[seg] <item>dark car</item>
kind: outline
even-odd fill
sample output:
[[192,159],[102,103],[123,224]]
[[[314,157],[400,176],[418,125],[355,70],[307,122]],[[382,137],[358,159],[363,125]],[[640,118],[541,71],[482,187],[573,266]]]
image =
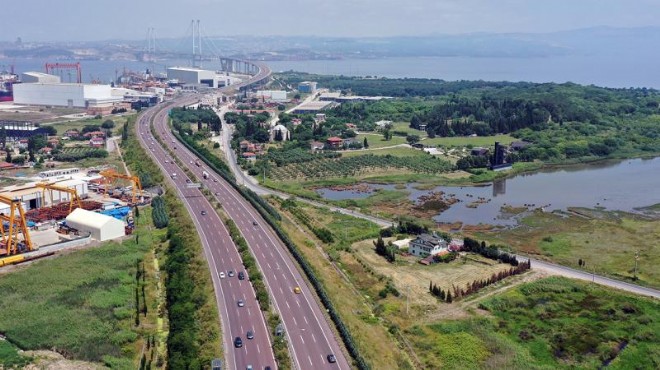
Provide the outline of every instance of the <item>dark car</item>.
[[256,226],[258,225],[257,221],[253,221],[253,225]]
[[202,210],[201,213],[201,215],[205,215],[208,213],[204,210]]
[[240,337],[236,337],[234,341],[234,346],[237,348],[241,348],[243,344],[242,339]]
[[335,358],[334,354],[328,354],[327,358],[329,363],[334,363],[336,362],[336,358]]
[[248,330],[246,335],[247,339],[251,340],[252,339],[254,338],[254,334],[252,330]]
[[242,271],[238,273],[238,278],[239,280],[243,280],[245,279],[245,275],[243,271]]
[[228,276],[231,277],[233,277],[235,274],[233,270],[229,270],[228,272]]

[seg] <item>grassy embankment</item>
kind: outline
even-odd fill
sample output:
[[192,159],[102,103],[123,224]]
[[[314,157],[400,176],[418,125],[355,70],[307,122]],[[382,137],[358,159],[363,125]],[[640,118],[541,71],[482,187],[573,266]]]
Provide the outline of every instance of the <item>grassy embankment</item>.
[[[142,356],[155,367],[162,362],[166,354],[164,348],[166,322],[159,314],[160,281],[154,252],[164,231],[153,230],[149,208],[144,208],[137,219],[139,244],[134,236],[120,242],[109,242],[97,247],[39,261],[29,265],[22,266],[0,278],[0,288],[4,293],[0,299],[0,307],[5,314],[0,317],[0,330],[14,343],[24,350],[53,349],[68,358],[102,363],[113,368],[137,368]],[[138,266],[147,273],[137,279]],[[153,338],[154,347],[146,343]],[[136,290],[138,294],[136,308]]]
[[[589,272],[608,275],[612,277],[658,288],[660,284],[660,271],[657,267],[660,263],[660,220],[646,219],[632,214],[582,209],[573,209],[581,215],[564,216],[537,212],[521,220],[524,226],[513,229],[481,233],[477,236],[495,243],[508,245],[517,251],[579,269],[578,263],[580,259],[587,262],[583,269]],[[639,252],[637,280],[634,280],[635,252]]]

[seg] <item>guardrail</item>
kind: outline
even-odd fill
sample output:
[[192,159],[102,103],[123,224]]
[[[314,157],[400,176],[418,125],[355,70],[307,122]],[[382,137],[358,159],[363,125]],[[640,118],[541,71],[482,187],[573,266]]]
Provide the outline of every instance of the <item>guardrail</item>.
[[[281,217],[277,211],[265,201],[255,193],[238,185],[233,177],[218,169],[209,159],[204,156],[177,133],[172,131],[173,135],[185,146],[199,158],[201,158],[211,169],[222,177],[246,199],[268,223],[285,245],[298,263],[309,280],[331,318],[350,354],[353,358],[357,367],[364,370],[371,369],[359,352],[356,346],[352,336],[331,301],[322,284],[317,278],[313,269],[299,249],[290,239],[286,233],[277,222]],[[267,206],[271,211],[267,211],[262,204]]]

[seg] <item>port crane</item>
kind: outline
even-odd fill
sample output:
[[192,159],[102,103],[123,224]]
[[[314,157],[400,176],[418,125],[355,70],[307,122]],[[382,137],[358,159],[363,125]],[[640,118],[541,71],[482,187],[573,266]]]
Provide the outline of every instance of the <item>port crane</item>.
[[69,194],[69,214],[74,210],[74,206],[77,206],[78,208],[82,208],[81,200],[75,188],[69,188],[50,183],[39,183],[35,186],[42,189],[42,198],[45,204],[45,195],[47,190],[49,190],[50,204],[53,205],[53,190]]
[[114,183],[117,179],[121,179],[131,181],[132,185],[132,203],[136,203],[137,197],[143,197],[141,182],[137,176],[125,175],[119,173],[114,170],[104,170],[98,173],[105,179],[105,194],[108,195],[108,190],[110,186],[114,187]]
[[3,224],[0,228],[0,235],[1,239],[0,244],[5,248],[0,248],[0,254],[12,255],[18,253],[20,241],[17,235],[22,234],[24,246],[27,251],[33,250],[33,246],[31,240],[28,229],[23,208],[19,199],[12,199],[4,196],[0,196],[0,203],[2,203],[10,206],[9,215],[7,215],[0,213],[0,221],[8,223],[8,229],[6,232]]

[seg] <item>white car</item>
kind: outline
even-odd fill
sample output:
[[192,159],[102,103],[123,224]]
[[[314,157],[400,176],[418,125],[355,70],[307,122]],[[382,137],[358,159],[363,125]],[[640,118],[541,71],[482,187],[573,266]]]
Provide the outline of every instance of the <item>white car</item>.
[[220,272],[219,275],[220,278],[223,279],[225,278],[225,274],[224,272]]

